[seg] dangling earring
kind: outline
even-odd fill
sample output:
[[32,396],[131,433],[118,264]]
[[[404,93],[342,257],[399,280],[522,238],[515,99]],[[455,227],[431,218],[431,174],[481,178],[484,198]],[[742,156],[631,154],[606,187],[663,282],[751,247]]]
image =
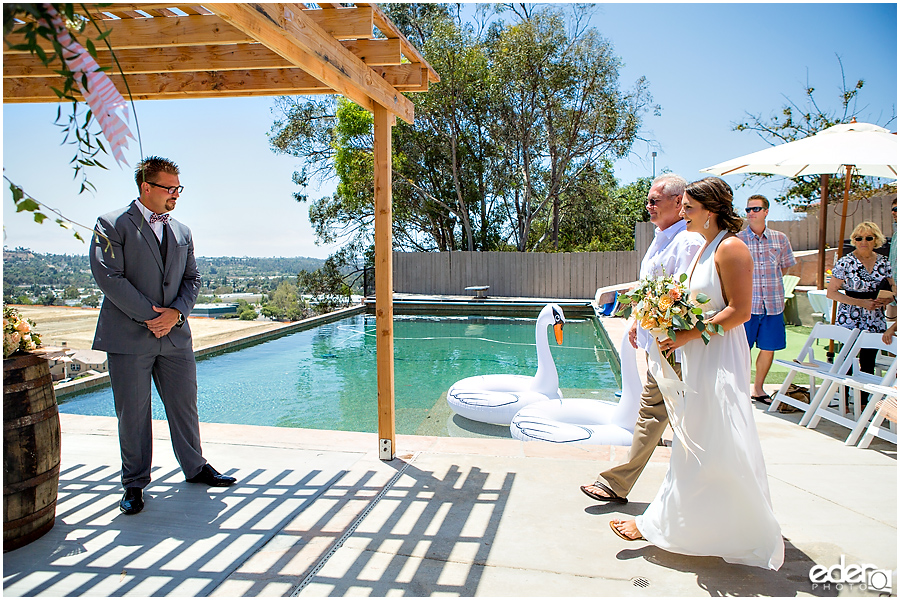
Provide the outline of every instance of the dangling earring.
[[703,227],[706,230],[708,230],[710,226],[710,218],[709,215]]

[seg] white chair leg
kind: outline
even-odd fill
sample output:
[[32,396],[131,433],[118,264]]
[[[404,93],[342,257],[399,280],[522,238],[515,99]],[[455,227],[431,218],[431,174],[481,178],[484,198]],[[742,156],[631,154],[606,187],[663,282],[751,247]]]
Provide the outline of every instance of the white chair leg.
[[874,437],[876,437],[878,429],[880,428],[881,424],[886,418],[887,406],[882,406],[882,408],[876,413],[859,443],[858,447],[862,449],[868,448]]
[[797,371],[789,371],[789,372],[778,391],[772,396],[772,400],[766,412],[772,413],[777,411],[778,408],[783,402],[779,399],[779,395],[785,394],[793,381]]
[[827,408],[828,403],[833,396],[835,390],[839,385],[835,382],[831,382],[827,385],[824,384],[819,387],[819,391],[813,399],[811,399],[810,403],[799,423],[802,426],[809,428],[816,428],[820,418],[816,414],[820,406]]
[[869,424],[876,409],[876,402],[884,396],[879,394],[870,397],[868,405],[863,411],[856,424],[845,442],[846,445],[855,445],[866,428]]

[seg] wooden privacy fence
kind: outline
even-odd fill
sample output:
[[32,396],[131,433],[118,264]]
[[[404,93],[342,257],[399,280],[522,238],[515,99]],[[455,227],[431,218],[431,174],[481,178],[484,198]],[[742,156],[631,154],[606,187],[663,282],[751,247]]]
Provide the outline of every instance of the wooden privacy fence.
[[[867,199],[849,202],[847,212],[845,239],[849,239],[851,233],[856,224],[865,221],[875,222],[889,240],[893,231],[893,218],[890,210],[891,202],[896,196],[896,192],[887,194],[879,194]],[[808,214],[802,219],[787,221],[768,221],[767,226],[788,235],[793,251],[817,250],[819,239],[819,219],[817,210]],[[840,227],[842,198],[833,198],[829,201],[826,225],[826,242],[829,247],[837,247]],[[635,249],[642,255],[649,246],[653,238],[655,226],[650,222],[636,224],[635,239]]]
[[[637,224],[635,231],[635,251],[608,252],[558,253],[482,252],[393,253],[393,290],[398,293],[455,295],[475,295],[464,291],[467,286],[489,285],[488,296],[582,299],[593,299],[597,288],[634,281],[638,278],[640,262],[653,238],[655,226],[648,222]],[[854,226],[863,221],[875,221],[888,239],[893,233],[893,219],[890,209],[891,201],[897,196],[896,192],[849,203],[845,238],[849,238]],[[788,235],[794,252],[818,249],[819,222],[817,211],[795,221],[769,221],[768,226]],[[827,224],[827,245],[835,248],[838,243],[841,204],[837,201],[830,203]]]
[[497,252],[461,252],[415,253],[393,252],[394,292],[401,293],[459,295],[475,295],[464,291],[467,286],[489,285],[488,296],[575,299],[593,299],[597,289],[608,285],[636,280],[641,256],[635,251],[616,252],[545,253]]

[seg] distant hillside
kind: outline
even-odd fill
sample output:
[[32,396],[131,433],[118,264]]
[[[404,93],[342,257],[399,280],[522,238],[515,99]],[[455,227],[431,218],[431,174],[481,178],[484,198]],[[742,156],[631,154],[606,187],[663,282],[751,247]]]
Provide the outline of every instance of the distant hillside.
[[285,276],[296,276],[301,270],[314,271],[322,267],[325,261],[321,259],[302,257],[293,257],[289,258],[279,257],[270,258],[248,257],[196,257],[197,263],[202,276],[211,275],[226,275],[230,277]]
[[[44,297],[52,290],[57,290],[55,296],[61,296],[61,291],[73,287],[85,293],[96,288],[91,272],[87,255],[40,254],[21,247],[11,250],[4,248],[3,269],[4,297],[9,301],[24,293],[33,300]],[[283,279],[293,280],[301,270],[313,271],[321,268],[325,260],[306,257],[197,257],[197,261],[204,287],[203,294],[227,285],[237,292],[249,288],[263,292],[273,289]]]

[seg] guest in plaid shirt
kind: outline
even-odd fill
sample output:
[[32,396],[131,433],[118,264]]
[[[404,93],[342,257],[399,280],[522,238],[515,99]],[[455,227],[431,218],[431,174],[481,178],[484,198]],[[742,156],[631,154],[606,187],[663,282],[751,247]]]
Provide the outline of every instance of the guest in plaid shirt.
[[772,364],[775,351],[786,348],[786,336],[783,316],[784,304],[783,271],[796,264],[788,237],[784,233],[767,228],[766,221],[769,211],[769,203],[766,197],[755,194],[748,199],[746,208],[748,227],[737,234],[749,247],[754,264],[751,318],[744,324],[751,350],[755,343],[759,350],[756,362],[756,371],[752,399],[765,404],[771,404],[771,398],[764,392],[763,385]]

